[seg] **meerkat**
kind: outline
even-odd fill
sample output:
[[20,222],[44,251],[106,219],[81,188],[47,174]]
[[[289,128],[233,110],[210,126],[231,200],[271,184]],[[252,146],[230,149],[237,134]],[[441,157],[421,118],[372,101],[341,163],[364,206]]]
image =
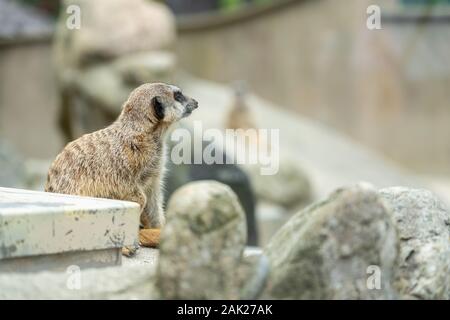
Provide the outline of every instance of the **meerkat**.
[[240,81],[233,84],[234,95],[234,99],[227,115],[225,122],[225,128],[228,129],[236,130],[237,134],[247,135],[249,130],[254,133],[247,136],[247,138],[250,143],[258,146],[263,144],[267,141],[261,137],[260,137],[257,125],[256,124],[255,117],[247,101],[247,96],[248,96],[246,84]]
[[[56,158],[50,168],[48,173],[45,191],[49,192],[123,200],[136,202],[140,205],[141,211],[140,217],[141,227],[139,238],[141,245],[157,247],[159,243],[159,232],[165,221],[162,203],[161,185],[164,173],[164,135],[170,125],[179,120],[190,115],[198,106],[197,101],[183,94],[178,87],[162,83],[143,84],[132,92],[123,106],[120,115],[111,125],[101,130],[86,134],[74,141],[69,143]],[[136,251],[131,248],[124,248],[122,252],[126,255],[131,255]]]
[[256,128],[253,119],[254,118],[248,105],[246,100],[247,96],[247,89],[244,83],[238,82],[233,85],[234,95],[234,99],[231,106],[228,114],[226,120],[225,126],[229,129],[252,129]]

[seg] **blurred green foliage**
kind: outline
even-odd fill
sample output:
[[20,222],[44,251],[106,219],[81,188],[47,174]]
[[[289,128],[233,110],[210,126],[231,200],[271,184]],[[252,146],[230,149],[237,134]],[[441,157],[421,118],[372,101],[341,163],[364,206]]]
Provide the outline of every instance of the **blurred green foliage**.
[[232,11],[238,9],[242,6],[248,4],[257,4],[255,5],[263,4],[274,1],[275,0],[219,0],[219,7],[223,10],[228,11]]
[[232,11],[236,9],[244,3],[244,1],[240,0],[220,0],[219,4],[220,8],[226,11]]

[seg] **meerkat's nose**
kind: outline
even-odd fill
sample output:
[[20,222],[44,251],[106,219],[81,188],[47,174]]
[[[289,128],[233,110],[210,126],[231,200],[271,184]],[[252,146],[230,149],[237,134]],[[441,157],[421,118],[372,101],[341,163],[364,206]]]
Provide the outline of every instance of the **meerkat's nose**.
[[197,109],[198,107],[198,102],[194,99],[191,98],[191,100],[190,104],[192,109]]

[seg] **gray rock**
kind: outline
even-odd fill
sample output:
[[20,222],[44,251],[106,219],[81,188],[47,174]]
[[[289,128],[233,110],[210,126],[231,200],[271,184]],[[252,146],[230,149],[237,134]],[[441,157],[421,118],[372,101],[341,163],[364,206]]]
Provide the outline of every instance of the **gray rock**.
[[159,250],[154,248],[140,247],[135,254],[136,255],[130,256],[128,257],[123,255],[122,258],[122,265],[125,266],[133,266],[138,265],[144,268],[145,268],[149,265],[156,268],[158,261],[159,254]]
[[231,164],[213,164],[209,165],[205,164],[196,165],[189,165],[190,180],[194,181],[201,180],[214,180],[222,183],[230,187],[236,195],[245,212],[247,229],[247,244],[253,246],[258,245],[258,236],[257,223],[255,213],[255,199],[249,178],[244,171],[240,169],[237,165]]
[[301,208],[311,203],[313,193],[311,184],[309,178],[302,168],[294,160],[287,157],[280,157],[279,170],[275,175],[262,175],[260,171],[260,165],[242,165],[242,167],[249,175],[256,195],[259,199],[279,205],[289,209],[296,208]]
[[240,262],[246,241],[246,233],[245,216],[236,196],[229,187],[215,181],[200,181],[190,183],[176,191],[169,201],[167,211],[167,223],[162,234],[159,262],[157,270],[157,284],[162,298],[173,299],[230,299],[239,297],[239,283],[236,270]]
[[71,30],[66,27],[67,15],[61,15],[56,32],[55,43],[57,65],[64,68],[77,68],[96,63],[100,60],[112,59],[131,53],[171,48],[175,40],[175,23],[174,18],[169,9],[164,5],[153,1],[137,0],[100,0],[96,1],[82,0],[65,0],[62,11],[70,5],[79,5],[82,15],[80,30]]
[[110,64],[98,64],[87,69],[80,71],[74,79],[74,86],[79,89],[78,95],[84,104],[85,112],[89,112],[94,108],[103,110],[104,113],[109,112],[110,114],[115,116],[119,114],[121,110],[123,102],[127,99],[129,94],[134,88],[134,86],[126,85],[117,70]]
[[[367,185],[359,185],[337,190],[324,201],[315,204],[298,213],[277,232],[265,249],[271,265],[271,272],[267,285],[263,298],[290,299],[387,299],[395,297],[395,293],[390,284],[392,277],[392,270],[397,254],[397,237],[390,213],[376,191]],[[380,287],[373,286],[372,268],[378,271]]]
[[133,86],[137,86],[144,83],[157,82],[173,83],[176,66],[176,55],[167,51],[154,51],[150,52],[140,53],[127,55],[121,58],[119,58],[114,62],[114,66],[120,74],[120,77],[129,84]]
[[395,285],[397,289],[404,298],[433,299],[449,299],[450,281],[450,214],[441,201],[428,190],[410,189],[402,187],[393,187],[380,190],[380,194],[392,208],[395,223],[400,240],[400,248],[395,278]]

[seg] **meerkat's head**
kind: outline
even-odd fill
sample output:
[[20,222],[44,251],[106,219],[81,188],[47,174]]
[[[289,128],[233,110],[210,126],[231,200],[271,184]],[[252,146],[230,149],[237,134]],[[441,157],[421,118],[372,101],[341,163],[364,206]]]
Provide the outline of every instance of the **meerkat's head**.
[[125,105],[123,112],[134,116],[132,118],[139,118],[147,120],[154,124],[161,122],[168,124],[175,122],[190,115],[194,109],[198,108],[198,102],[182,93],[181,89],[173,85],[162,83],[152,83],[148,84],[144,84],[135,89],[130,95]]

